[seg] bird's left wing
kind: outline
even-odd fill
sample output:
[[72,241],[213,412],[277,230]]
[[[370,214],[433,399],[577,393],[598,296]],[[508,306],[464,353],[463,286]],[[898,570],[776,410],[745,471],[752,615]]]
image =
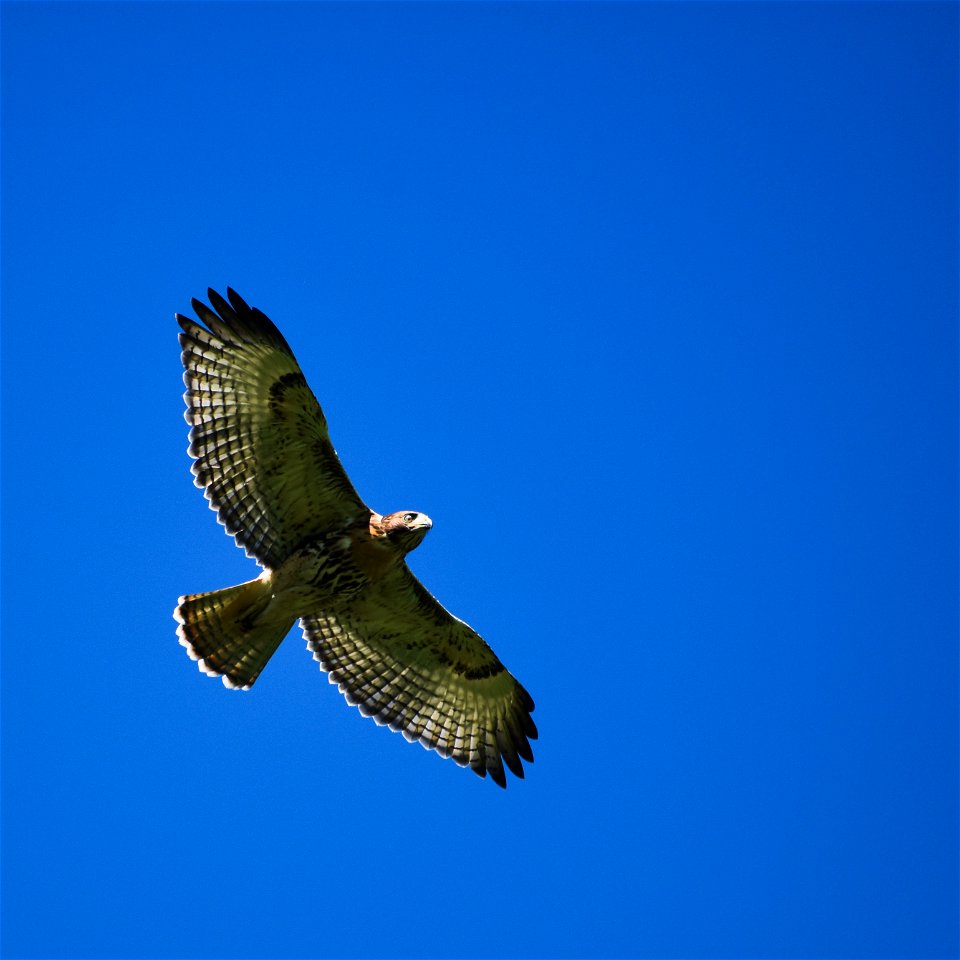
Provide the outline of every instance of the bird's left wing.
[[518,778],[524,775],[520,758],[533,762],[529,740],[537,738],[532,698],[473,629],[446,611],[404,565],[340,608],[300,619],[308,647],[348,701],[366,715],[464,766],[469,765],[481,778],[488,773],[499,786],[506,786],[504,763]]

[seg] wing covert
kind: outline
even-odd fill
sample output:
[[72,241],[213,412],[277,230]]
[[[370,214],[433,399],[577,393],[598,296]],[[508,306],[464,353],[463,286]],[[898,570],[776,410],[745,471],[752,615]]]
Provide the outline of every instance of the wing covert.
[[363,714],[463,766],[469,765],[481,778],[488,773],[499,786],[506,786],[504,763],[518,778],[524,775],[521,759],[534,760],[529,741],[537,738],[533,699],[474,630],[445,610],[404,565],[343,608],[301,618],[301,624],[308,647],[350,704],[357,705]]
[[283,335],[261,311],[251,308],[228,287],[229,303],[212,290],[207,291],[213,310],[196,299],[191,302],[203,325],[177,313],[184,369],[186,420],[191,427],[189,452],[195,461],[191,470],[224,527],[247,553],[269,568],[277,566],[305,538],[368,512],[349,480],[331,444],[324,415]]

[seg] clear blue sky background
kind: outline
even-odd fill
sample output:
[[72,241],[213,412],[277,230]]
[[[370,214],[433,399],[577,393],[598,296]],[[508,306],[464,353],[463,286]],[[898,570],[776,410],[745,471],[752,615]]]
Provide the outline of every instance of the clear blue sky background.
[[[944,957],[957,953],[957,5],[3,4],[3,952],[5,957]],[[410,564],[446,606],[477,627],[536,698],[541,737],[527,779],[504,792],[361,718],[327,682],[293,632],[251,693],[232,693],[200,674],[177,644],[171,614],[178,594],[230,585],[257,572],[219,528],[189,474],[174,310],[228,283],[276,320],[299,356],[351,477],[372,507],[423,509],[436,526]]]

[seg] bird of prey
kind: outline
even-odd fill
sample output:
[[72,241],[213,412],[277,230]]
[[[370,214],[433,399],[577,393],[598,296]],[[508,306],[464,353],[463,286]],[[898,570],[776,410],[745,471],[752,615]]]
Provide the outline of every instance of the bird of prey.
[[523,778],[522,760],[533,761],[529,740],[537,738],[531,697],[472,628],[448,612],[411,573],[404,556],[419,545],[433,524],[424,513],[403,509],[382,516],[365,505],[349,480],[330,441],[325,417],[283,335],[259,309],[252,309],[229,287],[226,299],[209,289],[210,307],[195,298],[191,305],[202,323],[178,314],[193,473],[229,535],[263,568],[260,577],[238,586],[180,597],[175,614],[180,642],[206,675],[219,676],[228,688],[249,690],[298,617],[309,650],[349,702],[379,723],[506,787],[504,765]]

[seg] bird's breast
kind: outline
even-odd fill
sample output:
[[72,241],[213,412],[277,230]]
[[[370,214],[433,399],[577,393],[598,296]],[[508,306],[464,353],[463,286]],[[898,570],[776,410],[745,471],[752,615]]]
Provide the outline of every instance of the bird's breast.
[[279,567],[270,574],[274,597],[286,609],[294,610],[298,614],[324,608],[355,595],[372,581],[386,574],[398,561],[398,553],[385,538],[372,538],[366,530],[355,529],[313,539],[303,544]]
[[396,565],[402,557],[385,537],[371,537],[366,530],[357,530],[352,533],[351,538],[350,553],[352,561],[358,569],[370,580],[376,580],[383,576]]
[[349,597],[365,586],[368,581],[366,576],[353,560],[351,552],[351,540],[348,535],[340,534],[327,537],[318,537],[303,544],[279,567],[271,573],[274,597],[299,615],[312,610],[321,609],[340,599]]

